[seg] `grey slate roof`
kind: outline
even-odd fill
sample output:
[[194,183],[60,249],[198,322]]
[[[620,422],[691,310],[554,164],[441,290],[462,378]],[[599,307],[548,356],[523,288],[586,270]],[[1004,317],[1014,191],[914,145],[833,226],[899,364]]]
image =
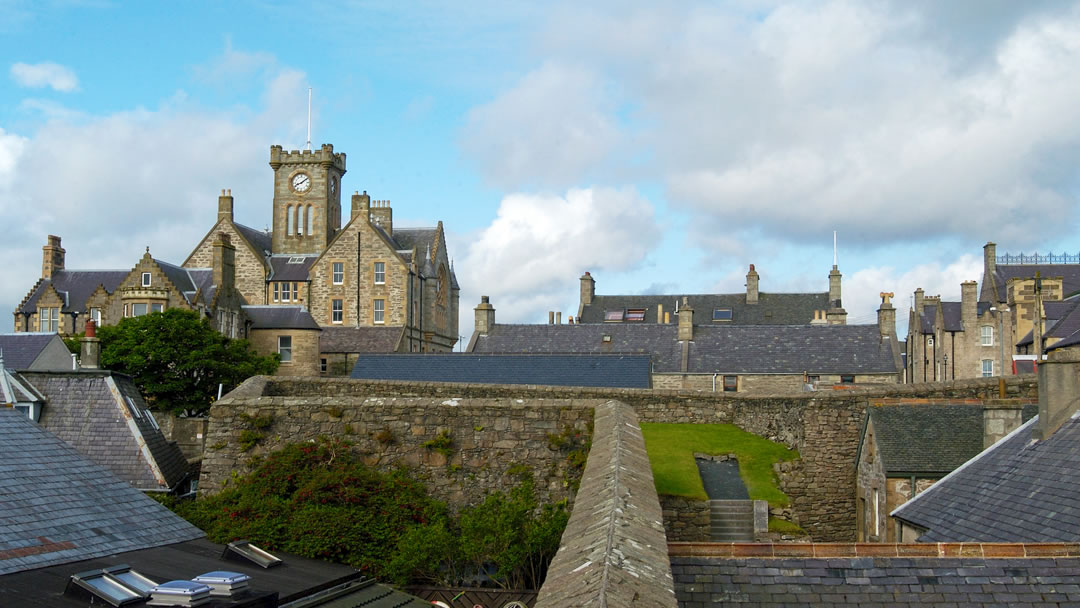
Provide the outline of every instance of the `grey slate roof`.
[[360,379],[555,386],[575,386],[625,388],[651,388],[651,364],[649,355],[568,355],[534,354],[400,353],[402,354],[360,355],[351,373],[351,378]]
[[0,557],[0,574],[4,574],[201,538],[203,533],[156,502],[80,454],[72,447],[14,410],[0,408],[0,441],[4,454],[0,461]]
[[141,490],[171,490],[186,478],[188,464],[176,443],[168,441],[152,421],[139,391],[127,376],[106,371],[96,372],[80,371],[76,372],[26,372],[21,375],[47,398],[39,424],[75,448],[82,455],[107,469],[118,478]]
[[[1063,284],[1063,296],[1068,297],[1080,292],[1080,265],[1076,264],[996,264],[992,279],[997,286],[999,297],[1006,296],[1005,285],[1008,280],[1013,278],[1030,279],[1035,277],[1036,272],[1040,272],[1043,278],[1052,278],[1061,277]],[[980,300],[988,302],[993,301],[993,293],[989,279],[985,275],[980,294]]]
[[397,245],[399,250],[410,250],[415,247],[419,255],[423,256],[429,247],[433,247],[437,234],[437,228],[394,228],[393,234],[391,238]]
[[249,242],[256,251],[264,255],[269,255],[272,249],[272,236],[267,232],[253,228],[234,222],[233,224],[241,236]]
[[[283,254],[281,255],[274,255],[269,258],[271,269],[271,273],[267,280],[286,281],[307,281],[309,278],[309,271],[311,267],[318,258],[318,254],[304,255],[293,255]],[[289,261],[294,259],[298,261],[295,263]]]
[[320,335],[320,353],[393,353],[401,340],[403,327],[324,327]]
[[[1056,338],[1063,339],[1071,337],[1080,332],[1080,299],[1076,298],[1063,301],[1044,302],[1044,309],[1046,316],[1046,326],[1044,330],[1044,344],[1046,338]],[[1033,332],[1029,331],[1016,345],[1021,346],[1033,344]]]
[[770,608],[841,606],[872,608],[916,607],[965,608],[997,607],[1040,608],[1075,606],[1080,602],[1080,561],[1075,558],[941,558],[937,557],[745,558],[672,557],[671,562],[679,608],[712,608],[720,606],[740,606]]
[[982,451],[984,435],[983,422],[983,408],[971,405],[908,405],[901,404],[867,407],[867,418],[873,422],[879,455],[887,475],[894,473],[915,473],[944,475],[954,470]]
[[496,324],[490,334],[478,336],[472,353],[543,353],[560,354],[587,353],[596,354],[619,353],[645,353],[651,355],[656,371],[660,372],[681,369],[681,348],[677,338],[677,326],[670,325],[611,323],[603,324],[544,325],[540,324]]
[[1037,415],[1008,436],[894,511],[893,515],[928,530],[918,541],[923,542],[962,542],[973,541],[996,542],[1075,542],[1080,540],[1080,421],[1076,416],[1065,422],[1048,440],[1032,441],[1032,431],[1037,425]]
[[66,301],[62,309],[63,312],[82,312],[86,310],[86,302],[89,297],[99,286],[103,286],[108,293],[112,293],[129,274],[131,270],[62,270],[54,272],[52,279],[41,279],[21,307],[20,312],[27,314],[37,313],[37,302],[48,286],[52,285]]
[[[23,333],[0,334],[0,357],[8,369],[17,370],[24,370],[34,368],[40,369],[49,350],[55,350],[60,353],[58,347],[63,347],[63,353],[68,352],[66,346],[56,333],[50,332],[21,332]],[[69,369],[71,365],[70,358],[66,358],[65,367]],[[58,364],[46,367],[58,367]]]
[[254,305],[241,307],[252,324],[250,329],[319,329],[319,326],[307,310],[301,306]]
[[[772,293],[760,292],[758,304],[748,306],[745,293],[732,294],[662,295],[595,295],[592,304],[585,306],[580,315],[582,323],[604,323],[605,311],[624,311],[628,309],[646,309],[644,324],[657,324],[657,307],[662,304],[664,312],[671,312],[671,322],[676,322],[676,302],[680,305],[685,296],[694,311],[694,325],[788,325],[809,324],[814,318],[815,311],[829,310],[828,293]],[[731,308],[732,316],[731,321],[717,322],[712,321],[713,311],[719,308]]]

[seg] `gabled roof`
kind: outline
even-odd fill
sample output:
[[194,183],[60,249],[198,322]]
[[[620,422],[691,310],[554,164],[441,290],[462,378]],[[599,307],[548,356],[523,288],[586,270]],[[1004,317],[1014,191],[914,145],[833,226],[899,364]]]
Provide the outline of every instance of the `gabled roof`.
[[395,351],[400,341],[403,331],[402,327],[331,327],[322,327],[320,338],[320,352],[327,353],[391,353]]
[[302,306],[256,305],[241,306],[251,323],[251,329],[316,329],[320,328],[308,311]]
[[607,387],[614,388],[651,388],[649,355],[527,354],[401,353],[403,354],[361,355],[356,362],[350,377],[355,379],[526,385]]
[[33,403],[43,403],[46,399],[37,389],[19,374],[6,367],[2,358],[0,358],[0,408],[6,404],[9,406]]
[[54,272],[52,279],[41,279],[29,297],[24,302],[18,311],[27,314],[37,313],[37,302],[48,286],[52,286],[65,300],[65,304],[62,308],[62,312],[82,312],[86,310],[86,301],[100,285],[104,287],[107,292],[112,293],[131,272],[128,270],[61,270]]
[[[1044,338],[1055,338],[1066,339],[1080,332],[1080,299],[1073,298],[1068,300],[1044,302],[1044,310],[1046,317],[1046,327],[1044,331]],[[1033,332],[1029,331],[1026,335],[1017,342],[1018,347],[1033,344]]]
[[[50,350],[55,350],[57,355],[69,352],[60,337],[55,332],[20,332],[22,333],[0,334],[0,356],[3,360],[6,367],[13,370],[41,369],[43,365],[47,368],[59,368],[60,361],[58,355],[54,366],[44,365]],[[69,356],[64,361],[63,369],[70,369],[72,365]],[[62,352],[58,347],[63,347]]]
[[867,418],[872,422],[879,455],[887,475],[898,473],[944,475],[954,470],[983,450],[983,408],[972,405],[910,405],[900,404],[867,407]]
[[272,249],[272,236],[267,232],[253,228],[234,222],[233,225],[241,236],[259,253],[265,256],[270,254]]
[[76,372],[27,372],[23,374],[47,399],[39,424],[72,446],[81,454],[109,470],[115,476],[142,490],[168,490],[174,488],[187,477],[187,462],[176,443],[167,441],[148,411],[148,406],[129,377],[106,371],[80,371]]
[[[992,279],[997,288],[998,296],[1002,298],[1006,296],[1005,285],[1009,279],[1033,279],[1038,271],[1043,278],[1062,278],[1063,286],[1063,297],[1068,297],[1080,292],[1080,264],[996,264]],[[993,301],[993,293],[990,282],[985,275],[980,294],[980,300],[988,302]]]
[[4,445],[4,456],[0,463],[0,575],[191,540],[205,536],[202,532],[98,465],[83,457],[71,446],[14,410],[0,408],[0,445]]
[[[657,324],[657,307],[662,305],[664,312],[670,312],[671,323],[677,320],[675,313],[685,296],[694,311],[694,325],[789,325],[808,324],[815,319],[815,312],[829,309],[828,293],[769,293],[761,292],[757,304],[746,304],[746,294],[648,295],[596,295],[590,305],[585,306],[581,312],[581,323],[605,323],[605,312],[635,309],[645,309],[644,323]],[[713,322],[713,311],[724,308],[731,309],[731,321]]]
[[1037,426],[1037,416],[945,478],[894,511],[892,515],[928,530],[918,541],[923,542],[1080,542],[1080,418],[1074,415],[1046,440],[1034,441],[1031,433]]
[[611,323],[613,324],[496,324],[490,333],[477,336],[471,353],[522,353],[581,354],[639,353],[649,354],[657,372],[679,371],[681,364],[681,346],[677,339],[677,327],[673,325]]
[[[217,286],[212,286],[212,269],[191,269],[178,266],[162,260],[154,259],[154,262],[181,294],[189,305],[204,304],[209,305],[212,301]],[[201,295],[201,301],[196,301],[197,294]],[[198,294],[201,288],[203,293]]]
[[281,254],[276,254],[268,258],[271,268],[271,273],[266,280],[287,281],[307,281],[309,277],[309,271],[314,262],[319,258],[319,254],[299,254],[295,255]]

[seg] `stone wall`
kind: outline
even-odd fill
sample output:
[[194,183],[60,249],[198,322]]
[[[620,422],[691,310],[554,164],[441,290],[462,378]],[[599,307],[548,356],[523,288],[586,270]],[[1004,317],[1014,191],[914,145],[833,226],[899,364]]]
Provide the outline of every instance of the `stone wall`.
[[662,507],[664,525],[669,542],[679,541],[684,542],[708,542],[711,537],[711,520],[710,505],[708,501],[668,495],[658,496]]
[[291,336],[291,361],[281,363],[276,374],[284,376],[317,376],[321,373],[320,348],[320,329],[254,329],[250,331],[249,339],[255,351],[260,355],[269,355],[278,353],[278,337],[283,336]]
[[217,223],[192,252],[183,264],[184,268],[213,268],[213,243],[218,233],[226,233],[236,249],[234,265],[235,271],[234,285],[249,305],[266,305],[266,269],[262,252],[256,252],[231,221],[225,220]]
[[[788,394],[802,392],[806,383],[804,374],[727,374],[737,376],[737,394],[765,395]],[[653,373],[653,386],[658,389],[689,390],[714,392],[723,392],[724,374],[718,375],[714,378],[712,374]],[[855,384],[846,386],[858,386],[887,385],[899,382],[899,374],[855,374]],[[824,390],[836,385],[841,385],[841,375],[819,375],[816,385]]]

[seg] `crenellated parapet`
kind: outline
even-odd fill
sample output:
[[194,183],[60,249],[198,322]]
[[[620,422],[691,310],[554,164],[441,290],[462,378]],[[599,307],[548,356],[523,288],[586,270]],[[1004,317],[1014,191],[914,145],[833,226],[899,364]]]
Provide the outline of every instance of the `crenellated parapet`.
[[334,153],[332,144],[323,144],[319,150],[296,150],[286,151],[279,145],[271,145],[269,165],[276,171],[282,164],[298,164],[303,163],[318,164],[328,168],[334,167],[344,174],[346,170],[346,153]]

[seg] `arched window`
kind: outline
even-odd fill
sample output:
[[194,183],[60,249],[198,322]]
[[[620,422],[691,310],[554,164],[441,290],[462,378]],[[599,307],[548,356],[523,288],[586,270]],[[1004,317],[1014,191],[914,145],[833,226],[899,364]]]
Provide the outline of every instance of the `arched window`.
[[286,234],[291,235],[294,230],[294,215],[293,208],[290,204],[286,209],[286,217],[287,225]]
[[313,234],[314,212],[312,205],[308,205],[307,208],[306,228],[306,232],[309,236]]
[[296,235],[303,235],[302,224],[303,220],[302,209],[301,205],[297,205],[295,209],[296,217],[295,221],[296,223]]

